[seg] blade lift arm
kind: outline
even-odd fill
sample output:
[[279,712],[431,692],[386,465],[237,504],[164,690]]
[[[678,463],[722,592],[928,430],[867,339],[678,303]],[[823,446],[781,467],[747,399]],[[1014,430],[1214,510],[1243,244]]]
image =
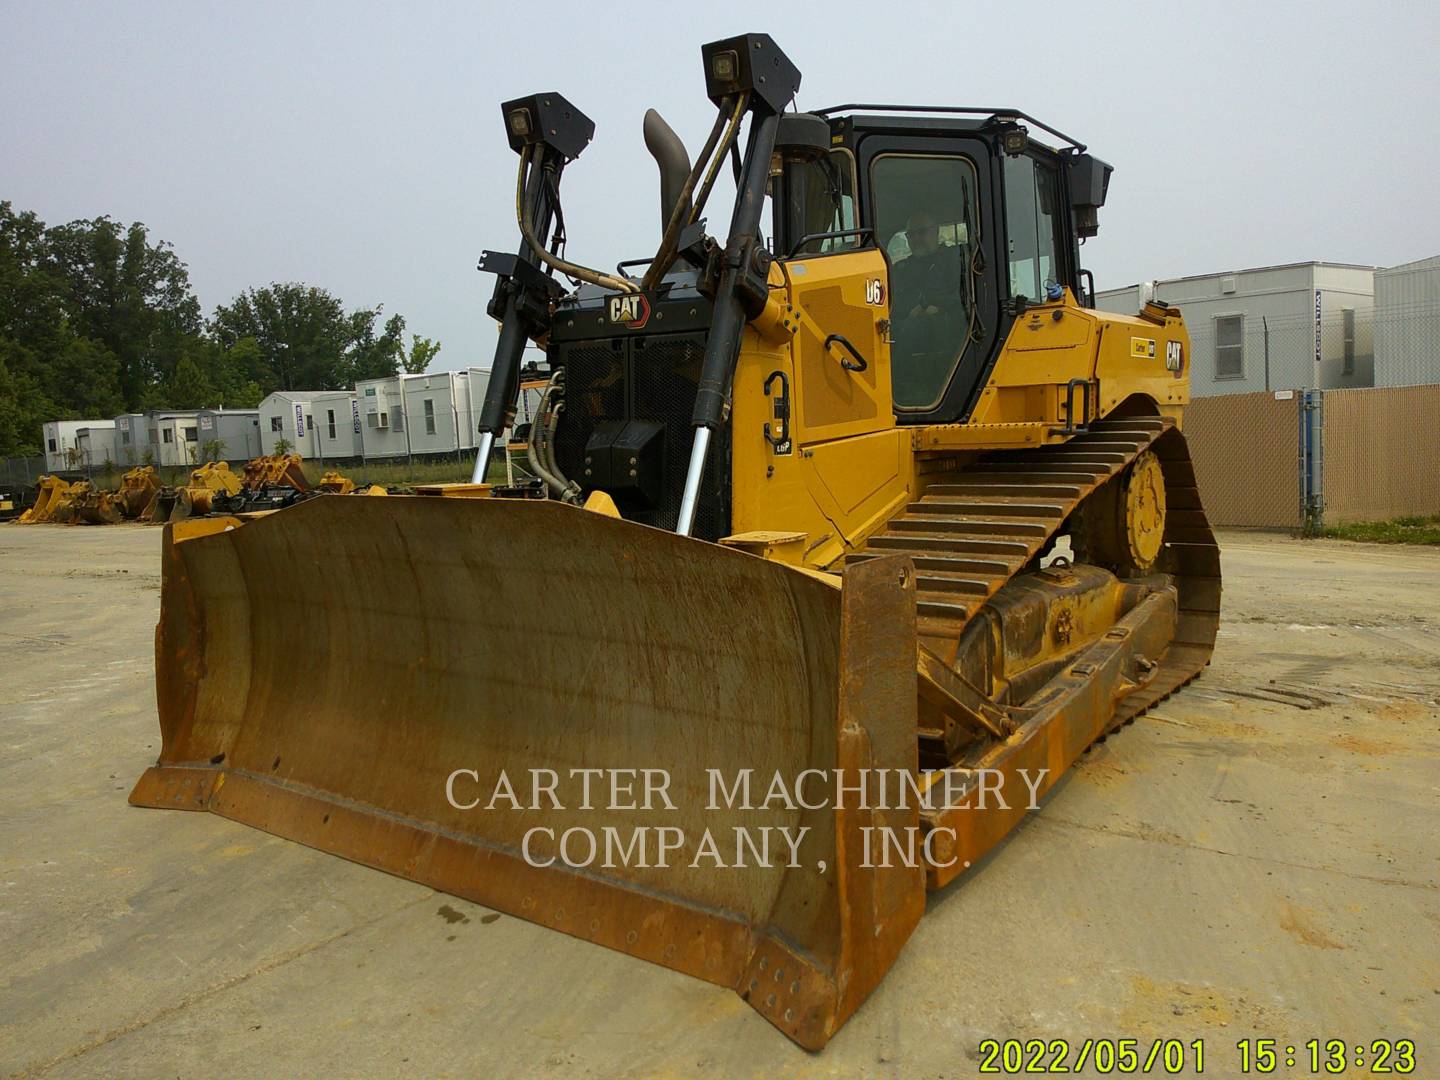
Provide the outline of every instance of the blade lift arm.
[[547,332],[553,303],[566,289],[543,271],[542,266],[582,276],[607,278],[605,285],[614,280],[556,257],[545,249],[556,219],[559,184],[566,163],[576,158],[593,137],[594,123],[559,94],[541,93],[502,104],[510,146],[520,155],[517,179],[516,211],[522,239],[515,255],[484,251],[477,268],[497,275],[496,287],[487,310],[501,325],[478,425],[479,442],[471,482],[483,483],[496,437],[513,422],[519,386],[519,371],[526,342]]

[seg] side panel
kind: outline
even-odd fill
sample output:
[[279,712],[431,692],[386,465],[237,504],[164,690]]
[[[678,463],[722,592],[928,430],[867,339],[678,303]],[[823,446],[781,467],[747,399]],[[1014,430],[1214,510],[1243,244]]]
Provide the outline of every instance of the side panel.
[[[896,427],[891,400],[890,351],[885,322],[889,314],[885,260],[879,250],[867,249],[795,262],[784,267],[786,286],[772,288],[772,298],[784,297],[788,316],[768,337],[752,329],[745,338],[734,384],[732,419],[733,457],[733,532],[774,531],[804,533],[803,562],[815,567],[828,567],[896,513],[914,490],[912,436]],[[789,435],[779,448],[764,435],[767,423],[773,440]],[[790,416],[786,425],[777,417],[787,402]],[[825,342],[838,333],[854,352],[838,339]]]

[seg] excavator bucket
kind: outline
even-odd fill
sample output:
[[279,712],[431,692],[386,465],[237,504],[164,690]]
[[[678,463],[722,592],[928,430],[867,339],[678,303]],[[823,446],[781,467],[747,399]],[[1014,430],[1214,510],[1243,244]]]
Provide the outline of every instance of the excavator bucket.
[[116,524],[122,520],[122,496],[118,493],[96,489],[85,483],[72,495],[70,514],[70,523],[95,525]]
[[141,518],[159,493],[161,485],[154,466],[142,466],[131,469],[123,475],[119,495],[120,507],[123,517],[129,520],[135,520]]
[[303,469],[303,461],[299,454],[277,455],[262,456],[251,460],[243,467],[240,483],[244,490],[257,491],[266,486],[290,486],[300,492],[310,490],[310,484]]
[[217,500],[236,495],[242,491],[242,477],[231,470],[226,462],[206,462],[192,471],[187,486],[158,488],[141,515],[141,520],[151,523],[161,523],[185,520],[210,514],[217,509]]
[[354,492],[357,486],[353,480],[336,470],[328,470],[323,475],[321,480],[316,486],[317,490],[332,494],[349,494]]
[[44,523],[53,521],[57,512],[67,505],[72,491],[72,484],[58,476],[41,476],[37,483],[35,503],[19,517],[19,523]]
[[317,498],[247,523],[221,516],[167,525],[156,649],[162,752],[131,793],[135,805],[213,812],[733,989],[804,1047],[820,1048],[876,985],[924,912],[924,868],[865,859],[875,829],[914,835],[920,824],[915,802],[854,797],[862,775],[914,773],[918,765],[915,582],[908,557],[879,558],[847,570],[842,580],[550,501],[399,497],[376,499]]

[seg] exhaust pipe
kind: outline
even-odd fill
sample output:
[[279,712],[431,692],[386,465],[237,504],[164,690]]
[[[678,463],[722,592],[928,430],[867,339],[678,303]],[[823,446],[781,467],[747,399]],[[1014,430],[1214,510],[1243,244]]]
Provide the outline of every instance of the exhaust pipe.
[[[645,114],[643,124],[644,141],[647,149],[656,161],[660,172],[660,192],[662,232],[670,220],[675,207],[682,197],[691,169],[691,164],[682,140],[655,109],[649,109]],[[687,196],[685,211],[688,216],[689,200]]]

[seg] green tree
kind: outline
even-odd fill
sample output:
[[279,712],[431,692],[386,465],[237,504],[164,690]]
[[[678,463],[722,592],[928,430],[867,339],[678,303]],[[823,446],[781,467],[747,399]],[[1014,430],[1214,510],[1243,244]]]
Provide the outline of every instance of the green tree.
[[194,409],[210,407],[216,404],[214,388],[200,367],[190,355],[181,356],[174,372],[165,384],[164,395],[168,408]]
[[[42,372],[42,385],[49,400],[64,403],[60,410],[69,418],[92,417],[112,417],[128,408],[120,386],[120,365],[118,359],[104,344],[89,338],[69,338],[52,356]],[[47,421],[58,418],[47,415]]]
[[409,374],[420,374],[425,372],[441,348],[441,342],[413,334],[409,354],[402,361],[402,365],[405,372]]
[[66,283],[52,271],[47,255],[47,229],[33,212],[15,213],[10,202],[0,200],[0,335],[22,344],[36,357],[54,353],[66,340]]
[[323,289],[296,283],[282,283],[247,290],[229,304],[218,306],[210,323],[215,340],[228,351],[251,339],[259,359],[257,381],[264,392],[295,389],[337,389],[349,386],[349,356],[358,344],[358,338],[373,322],[379,311],[364,311],[347,314],[341,301]]
[[405,319],[398,314],[390,317],[379,334],[375,334],[374,323],[380,312],[380,308],[372,310],[359,310],[351,314],[350,318],[354,341],[347,358],[347,372],[346,385],[352,386],[360,380],[386,377],[397,374],[405,358],[404,341]]
[[33,379],[28,376],[11,370],[7,361],[20,347],[8,339],[0,339],[0,455],[34,456],[40,452],[38,440],[44,418],[45,403]]
[[61,409],[46,394],[32,371],[44,369],[35,362],[33,352],[10,338],[0,337],[0,455],[32,456],[40,453],[43,423],[59,416]]
[[103,344],[117,359],[119,387],[126,408],[137,408],[148,388],[171,375],[184,345],[202,330],[199,304],[191,291],[187,268],[166,242],[151,242],[145,225],[137,222],[125,227],[104,216],[48,229],[45,235],[44,268],[48,275],[64,282],[66,314],[75,334]]

